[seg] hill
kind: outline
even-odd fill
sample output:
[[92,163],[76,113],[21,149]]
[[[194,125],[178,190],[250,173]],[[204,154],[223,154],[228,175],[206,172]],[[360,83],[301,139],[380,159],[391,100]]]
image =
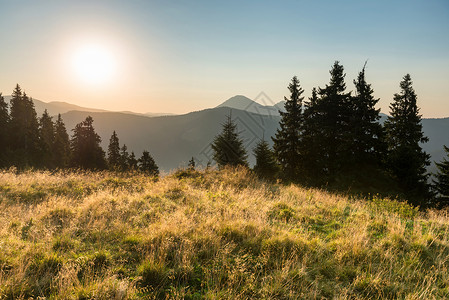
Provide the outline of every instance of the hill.
[[449,295],[449,219],[447,213],[435,211],[420,212],[403,203],[377,198],[369,201],[330,194],[316,189],[304,189],[295,185],[284,186],[259,181],[245,169],[227,169],[220,172],[210,170],[205,172],[180,171],[157,181],[139,174],[30,172],[18,174],[12,171],[0,171],[0,299],[291,299],[447,299]]

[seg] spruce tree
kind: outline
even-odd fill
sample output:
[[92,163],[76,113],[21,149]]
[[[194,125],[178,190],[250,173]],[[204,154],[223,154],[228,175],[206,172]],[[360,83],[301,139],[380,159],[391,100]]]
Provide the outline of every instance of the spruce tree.
[[352,112],[350,118],[349,132],[352,145],[350,148],[352,152],[352,168],[359,168],[363,165],[368,165],[379,166],[384,150],[383,139],[383,130],[382,126],[379,122],[380,116],[380,109],[376,109],[375,106],[379,100],[374,98],[373,94],[374,92],[370,84],[367,83],[365,77],[365,65],[354,82],[356,89],[355,96],[351,98],[351,106]]
[[8,105],[5,101],[3,95],[2,97],[2,93],[0,93],[0,168],[8,166],[9,164],[8,156],[9,148],[8,134],[9,118]]
[[256,159],[256,163],[253,169],[256,174],[261,178],[270,180],[276,177],[278,171],[278,167],[275,158],[274,152],[270,148],[267,142],[262,138],[257,144],[253,150]]
[[222,126],[222,132],[214,138],[214,140],[211,146],[213,150],[213,158],[217,163],[219,168],[223,168],[225,166],[236,166],[240,165],[247,166],[247,154],[245,149],[243,145],[243,140],[239,136],[237,130],[237,126],[232,120],[229,114],[226,121]]
[[37,166],[40,162],[39,139],[39,128],[37,116],[34,106],[33,100],[28,97],[26,93],[22,93],[21,87],[17,84],[12,94],[12,98],[10,102],[10,124],[9,128],[11,151],[13,152],[12,159],[14,164],[18,167]]
[[120,150],[119,139],[115,131],[113,131],[113,133],[111,137],[109,142],[107,154],[108,154],[108,165],[110,169],[115,170],[119,168],[120,164]]
[[141,157],[139,158],[138,162],[140,171],[147,174],[151,176],[158,176],[159,174],[159,169],[155,162],[153,158],[148,151],[144,150]]
[[274,142],[274,152],[279,163],[284,177],[290,180],[298,180],[301,175],[302,167],[302,163],[300,151],[301,141],[301,135],[303,127],[302,120],[302,102],[305,97],[300,97],[304,91],[300,86],[299,81],[295,75],[288,87],[291,94],[290,99],[285,97],[285,112],[279,111],[281,116],[280,127],[277,131],[274,138],[272,138]]
[[388,149],[388,164],[393,174],[397,179],[399,184],[410,202],[415,205],[425,206],[428,204],[429,192],[429,186],[427,182],[426,166],[430,165],[430,156],[421,148],[420,143],[428,142],[428,138],[424,136],[422,129],[421,118],[417,104],[417,97],[412,85],[411,76],[406,74],[400,84],[401,92],[394,95],[394,100],[390,107],[390,115],[384,124],[386,133],[386,138]]
[[55,167],[60,168],[65,168],[69,166],[70,158],[71,155],[70,150],[70,143],[69,136],[66,129],[65,125],[62,119],[61,114],[58,114],[58,117],[54,125],[55,136],[53,145],[54,163]]
[[310,183],[321,185],[335,182],[342,169],[346,167],[347,163],[351,158],[352,152],[351,148],[353,144],[351,137],[348,133],[351,132],[351,126],[350,119],[352,114],[351,99],[351,93],[346,93],[346,85],[344,79],[346,75],[343,66],[336,60],[329,73],[331,74],[330,82],[325,88],[321,88],[313,91],[311,100],[305,105],[303,129],[304,128],[302,144],[304,165],[307,165],[307,171]]
[[51,117],[46,109],[45,110],[42,116],[39,120],[39,128],[40,144],[41,158],[41,162],[40,166],[48,168],[53,168],[55,164],[53,159],[54,157],[53,148],[55,140],[55,134],[54,125]]
[[442,207],[449,206],[449,147],[444,145],[444,150],[446,153],[447,157],[440,162],[435,164],[438,170],[438,171],[435,175],[435,179],[432,180],[436,191],[438,193],[435,205],[438,207]]
[[133,171],[138,169],[138,160],[137,160],[134,152],[133,150],[129,156],[128,161],[128,165],[130,170],[134,170]]
[[104,169],[106,166],[105,154],[100,145],[101,139],[99,135],[95,131],[93,125],[93,118],[89,115],[85,120],[75,126],[72,138],[70,142],[72,155],[71,160],[71,164],[73,167],[77,167],[85,169]]
[[124,144],[120,150],[120,169],[123,171],[125,171],[129,169],[129,153],[128,153],[126,144]]

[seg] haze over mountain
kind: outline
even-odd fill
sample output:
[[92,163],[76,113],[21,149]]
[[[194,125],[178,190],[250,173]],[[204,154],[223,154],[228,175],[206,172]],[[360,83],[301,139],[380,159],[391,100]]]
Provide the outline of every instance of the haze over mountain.
[[[212,161],[212,152],[210,145],[214,138],[221,130],[221,124],[226,120],[226,116],[230,113],[237,124],[249,156],[249,161],[252,166],[255,162],[252,150],[256,143],[263,137],[272,145],[272,139],[279,125],[280,118],[278,110],[283,108],[283,101],[273,105],[262,105],[244,96],[239,95],[231,98],[214,108],[188,113],[183,115],[157,116],[149,117],[148,115],[129,112],[113,112],[97,109],[87,108],[63,102],[53,102],[47,103],[33,98],[38,116],[46,109],[54,116],[61,113],[70,136],[76,124],[82,121],[89,115],[93,116],[95,129],[102,139],[102,148],[107,149],[111,134],[115,130],[119,137],[121,145],[126,144],[130,153],[133,150],[138,157],[143,150],[148,150],[154,157],[161,170],[169,171],[180,166],[185,166],[190,158],[194,157],[198,165],[206,166],[208,161]],[[449,118],[436,119],[432,118],[422,120],[424,134],[429,137],[429,142],[422,145],[425,151],[432,156],[431,161],[440,161],[444,156],[443,145],[449,145]],[[386,119],[386,115],[382,114],[381,122]],[[433,164],[428,170],[435,171]]]

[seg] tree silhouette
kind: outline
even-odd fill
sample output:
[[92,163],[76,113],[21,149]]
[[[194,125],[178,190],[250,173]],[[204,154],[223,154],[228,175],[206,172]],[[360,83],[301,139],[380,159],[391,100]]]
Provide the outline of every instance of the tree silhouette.
[[444,145],[444,150],[446,153],[447,157],[440,162],[435,164],[437,167],[438,171],[435,175],[435,179],[432,180],[434,187],[438,194],[437,197],[436,205],[439,207],[449,206],[449,147]]
[[356,89],[355,95],[351,100],[352,112],[350,116],[350,132],[352,143],[351,147],[352,155],[351,159],[353,164],[352,168],[356,167],[359,168],[363,165],[367,164],[379,166],[385,147],[383,143],[383,130],[382,126],[379,122],[380,116],[380,109],[376,109],[375,106],[379,100],[374,98],[373,94],[374,92],[370,84],[367,83],[365,77],[365,65],[354,82]]
[[55,131],[53,122],[51,117],[46,109],[45,110],[42,116],[39,120],[40,149],[41,153],[41,161],[40,165],[47,168],[54,168],[54,163],[53,159],[54,155],[53,149],[55,138]]
[[386,132],[386,137],[388,148],[388,163],[389,167],[401,186],[410,202],[415,205],[425,206],[429,197],[429,186],[427,182],[426,166],[430,164],[430,156],[422,150],[420,143],[428,142],[428,138],[424,136],[422,130],[421,117],[417,103],[417,97],[413,88],[411,77],[407,74],[400,83],[401,90],[400,94],[395,94],[393,103],[390,106],[390,115],[384,124]]
[[240,165],[247,166],[247,156],[246,151],[243,145],[243,140],[239,136],[236,124],[232,121],[231,114],[227,116],[226,122],[222,125],[222,132],[214,138],[214,140],[211,146],[213,150],[213,157],[216,162],[220,168],[227,166],[235,166]]
[[276,177],[278,171],[278,167],[275,158],[274,152],[270,148],[267,142],[262,138],[257,144],[253,150],[256,159],[256,163],[254,167],[255,173],[260,177],[266,179],[272,179]]
[[39,139],[39,133],[37,115],[35,110],[33,101],[24,93],[23,93],[18,83],[12,94],[12,98],[10,102],[10,124],[9,129],[11,150],[13,153],[11,160],[16,167],[36,166],[40,162]]
[[72,154],[71,163],[72,166],[86,169],[104,169],[106,166],[105,154],[100,145],[101,139],[99,135],[95,131],[93,125],[93,118],[89,115],[84,121],[76,125],[73,130],[73,135],[71,141],[70,140]]
[[61,114],[58,114],[58,117],[54,125],[55,136],[54,141],[53,148],[54,163],[55,167],[61,168],[65,168],[69,166],[70,158],[71,155],[70,150],[70,145],[69,136],[66,129],[65,125],[62,119]]
[[3,95],[2,97],[2,93],[0,93],[0,168],[8,166],[8,154],[10,153],[7,153],[9,149],[8,132],[9,120],[8,105],[5,101]]
[[291,94],[290,99],[285,97],[285,112],[279,111],[281,116],[280,127],[277,131],[275,137],[273,138],[274,144],[274,152],[282,170],[283,176],[291,180],[298,180],[301,174],[302,166],[301,156],[300,152],[302,127],[302,102],[305,97],[300,97],[304,91],[300,86],[299,81],[295,75],[288,87]]
[[137,160],[134,152],[133,150],[129,156],[128,161],[128,165],[130,170],[137,170],[138,168],[138,160]]
[[159,174],[159,169],[155,162],[153,158],[148,151],[144,150],[141,157],[139,158],[138,162],[139,166],[139,170],[151,176],[158,176]]
[[129,153],[128,153],[126,144],[124,144],[120,150],[120,169],[123,171],[125,171],[129,169]]
[[120,150],[119,139],[115,131],[113,131],[113,133],[110,139],[107,153],[108,155],[108,165],[110,169],[115,170],[119,168],[120,164]]

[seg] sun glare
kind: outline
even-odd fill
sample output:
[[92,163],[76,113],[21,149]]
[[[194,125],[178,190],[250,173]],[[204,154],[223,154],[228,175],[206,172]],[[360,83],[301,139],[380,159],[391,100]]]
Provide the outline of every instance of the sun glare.
[[85,45],[74,51],[72,59],[72,66],[78,78],[87,83],[96,85],[105,83],[111,80],[115,74],[117,66],[117,60],[112,51],[104,46],[92,44],[90,45]]

